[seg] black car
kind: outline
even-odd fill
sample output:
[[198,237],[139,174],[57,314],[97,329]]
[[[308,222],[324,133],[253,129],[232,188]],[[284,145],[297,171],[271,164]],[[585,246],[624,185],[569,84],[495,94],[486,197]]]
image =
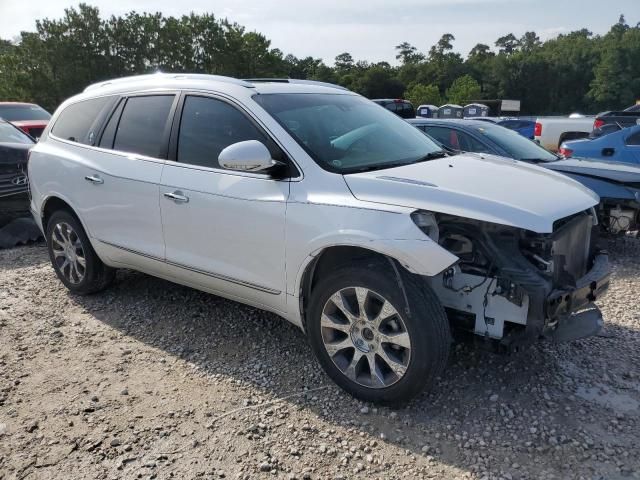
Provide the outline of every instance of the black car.
[[409,118],[415,118],[416,114],[414,106],[409,101],[402,99],[372,99],[372,101],[395,113],[402,118],[408,119]]
[[27,166],[28,152],[36,142],[21,130],[10,123],[0,119],[0,227],[16,218],[29,215],[29,207]]
[[473,120],[425,119],[406,120],[441,144],[444,148],[453,153],[462,151],[496,155],[535,164],[564,174],[579,182],[600,196],[601,201],[598,212],[601,230],[607,233],[616,234],[640,230],[640,166],[617,162],[588,159],[566,159],[548,151],[536,143],[507,128],[491,123]]

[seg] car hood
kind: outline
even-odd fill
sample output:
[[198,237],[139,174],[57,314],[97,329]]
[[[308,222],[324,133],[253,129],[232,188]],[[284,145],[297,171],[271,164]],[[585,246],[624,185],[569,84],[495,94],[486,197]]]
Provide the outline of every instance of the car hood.
[[544,167],[557,171],[588,176],[605,180],[611,180],[620,183],[631,183],[640,184],[640,166],[618,162],[597,160],[595,159],[576,159],[561,160],[544,164]]
[[462,154],[456,156],[398,167],[362,173],[348,174],[343,177],[355,197],[359,200],[426,210],[521,228],[540,233],[549,233],[553,231],[553,223],[557,220],[595,206],[600,200],[596,194],[579,183],[565,176],[534,165],[491,155]]
[[29,151],[35,144],[4,143],[0,143],[0,166],[5,166],[22,165],[26,166]]

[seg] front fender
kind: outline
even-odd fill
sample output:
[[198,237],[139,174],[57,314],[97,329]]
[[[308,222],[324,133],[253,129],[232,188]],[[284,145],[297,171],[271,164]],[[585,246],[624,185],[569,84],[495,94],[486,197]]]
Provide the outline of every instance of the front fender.
[[332,247],[358,247],[393,258],[411,272],[425,276],[435,276],[456,262],[458,258],[440,246],[420,230],[411,220],[410,211],[404,212],[357,209],[334,206],[294,206],[290,207],[288,216],[297,218],[296,222],[288,223],[287,240],[287,290],[289,294],[298,297],[305,272],[310,263],[325,250]]

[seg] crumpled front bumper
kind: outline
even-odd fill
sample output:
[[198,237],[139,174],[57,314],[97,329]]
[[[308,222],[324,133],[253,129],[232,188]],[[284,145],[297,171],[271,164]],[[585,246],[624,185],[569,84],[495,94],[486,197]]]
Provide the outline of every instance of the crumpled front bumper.
[[544,333],[545,337],[557,342],[569,341],[594,335],[600,331],[604,324],[601,311],[592,303],[597,299],[608,289],[610,280],[610,269],[607,252],[600,252],[595,256],[591,270],[576,282],[576,286],[570,289],[555,290],[549,295],[546,306],[547,316],[551,320]]

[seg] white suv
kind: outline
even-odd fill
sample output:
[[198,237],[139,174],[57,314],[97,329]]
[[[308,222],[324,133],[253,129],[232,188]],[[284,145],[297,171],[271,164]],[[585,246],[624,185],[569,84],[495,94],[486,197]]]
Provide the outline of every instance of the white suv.
[[336,86],[293,80],[245,81],[217,76],[156,74],[95,84],[61,105],[29,158],[32,213],[45,234],[52,263],[60,280],[75,294],[98,292],[112,282],[115,268],[131,268],[274,312],[305,330],[320,364],[338,385],[361,399],[386,403],[406,400],[434,381],[446,365],[452,331],[472,332],[504,348],[515,349],[544,337],[562,341],[597,333],[603,320],[593,302],[608,285],[608,258],[590,241],[597,195],[576,182],[548,170],[502,158],[475,154],[448,156],[435,142],[394,114],[360,96]]

